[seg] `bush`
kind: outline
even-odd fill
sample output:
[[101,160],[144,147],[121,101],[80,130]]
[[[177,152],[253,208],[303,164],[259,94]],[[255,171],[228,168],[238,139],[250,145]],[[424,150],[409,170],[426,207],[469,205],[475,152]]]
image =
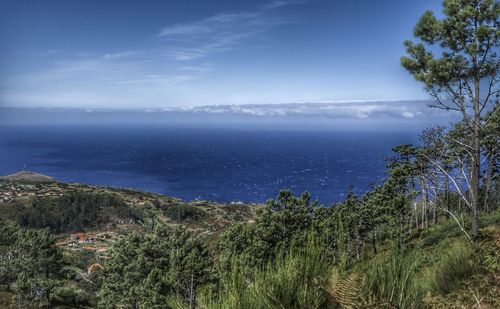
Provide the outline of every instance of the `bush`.
[[[457,224],[453,219],[448,221],[428,228],[422,232],[422,245],[425,247],[436,245],[444,240],[463,235],[463,233]],[[466,219],[468,223],[471,219],[467,217]]]
[[477,273],[479,270],[480,261],[475,254],[470,244],[462,242],[455,242],[436,267],[435,276],[435,287],[437,291],[443,294],[446,294],[454,290],[460,286],[464,280]]
[[88,307],[93,306],[95,302],[95,296],[88,292],[83,290],[73,284],[68,286],[57,287],[54,292],[52,303],[53,306],[62,306],[72,307],[70,306]]
[[364,299],[386,307],[409,308],[418,308],[422,307],[422,301],[424,294],[424,287],[418,279],[417,274],[419,270],[421,259],[417,253],[407,254],[399,250],[389,251],[389,256],[382,260],[377,262],[366,271],[365,283],[362,291]]
[[[464,236],[463,232],[460,229],[456,222],[452,219],[445,222],[431,227],[423,231],[422,232],[422,246],[431,246],[435,245],[444,240],[459,236]],[[500,212],[497,211],[492,213],[482,214],[480,217],[481,227],[491,226],[500,226]],[[464,225],[467,230],[470,228],[470,224],[471,220],[469,215],[468,215],[458,219],[463,220]]]
[[170,229],[164,226],[158,226],[153,235],[145,235],[132,233],[120,239],[114,243],[109,252],[109,257],[105,262],[99,276],[101,281],[98,294],[99,307],[108,308],[165,308],[165,304],[175,300],[187,302],[194,299],[197,288],[207,281],[211,273],[211,259],[204,245],[200,239],[190,235],[188,231],[181,227]]
[[206,213],[202,210],[190,205],[171,205],[163,207],[164,214],[173,220],[178,222],[181,221],[190,220],[194,221],[197,220],[202,220],[206,217]]
[[83,230],[102,227],[109,223],[117,220],[138,221],[142,219],[140,214],[120,199],[111,194],[75,192],[72,192],[56,198],[46,198],[48,197],[34,199],[32,205],[25,205],[21,203],[11,203],[6,205],[4,211],[0,213],[0,218],[8,219],[16,222],[25,228],[34,228],[36,229],[48,227],[55,233],[60,233]]
[[332,306],[325,288],[327,287],[330,267],[325,258],[323,249],[316,244],[311,243],[302,249],[292,249],[287,254],[279,253],[275,260],[269,263],[263,268],[250,270],[237,259],[233,259],[232,268],[229,272],[221,273],[221,279],[219,285],[218,293],[214,293],[208,289],[204,291],[199,299],[199,304],[201,308],[213,309],[218,308],[328,308]]

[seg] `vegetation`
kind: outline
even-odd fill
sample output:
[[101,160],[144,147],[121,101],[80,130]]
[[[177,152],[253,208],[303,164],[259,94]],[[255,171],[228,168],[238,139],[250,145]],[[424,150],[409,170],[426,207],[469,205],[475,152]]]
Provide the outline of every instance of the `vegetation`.
[[[419,81],[423,82],[427,91],[437,102],[432,107],[460,112],[462,116],[463,132],[468,140],[464,143],[457,139],[450,139],[458,146],[466,146],[461,153],[456,154],[454,159],[460,163],[462,169],[467,169],[469,196],[462,195],[472,214],[471,234],[473,239],[478,238],[479,218],[479,196],[481,165],[481,153],[484,149],[485,141],[482,137],[488,122],[483,116],[490,109],[498,105],[500,90],[500,67],[497,52],[500,47],[500,3],[494,0],[445,0],[443,4],[445,17],[439,21],[431,11],[424,13],[414,30],[414,35],[422,42],[415,44],[409,40],[405,42],[408,56],[400,58],[402,65]],[[435,58],[429,46],[439,46],[442,50],[441,58]]]
[[42,303],[50,304],[54,290],[61,284],[63,263],[61,253],[54,245],[55,241],[53,236],[48,229],[42,229],[36,230],[30,229],[26,230],[22,229],[17,225],[11,222],[0,221],[0,252],[1,256],[0,272],[1,284],[4,285],[7,291],[13,291],[15,295],[14,301],[18,307],[28,307],[36,300]]
[[282,250],[276,254],[276,258],[265,265],[256,269],[248,266],[243,261],[236,258],[233,259],[229,271],[221,267],[218,277],[218,288],[214,293],[213,289],[207,288],[202,291],[199,304],[201,308],[325,308],[330,307],[329,295],[327,290],[330,268],[323,249],[318,243],[310,238],[304,248],[293,247],[287,251]]
[[194,306],[196,289],[210,278],[210,258],[202,243],[198,239],[190,238],[186,230],[178,229],[172,231],[159,227],[153,235],[145,235],[131,234],[118,241],[112,248],[110,258],[106,263],[106,267],[100,276],[100,289],[98,293],[100,307],[109,308],[126,306],[148,308],[165,306],[172,296],[178,297]]
[[444,256],[440,263],[436,266],[435,279],[436,289],[440,292],[445,294],[454,290],[465,280],[474,274],[478,271],[478,261],[476,261],[477,257],[470,246],[461,242],[455,242],[449,250]]
[[[500,207],[498,191],[499,63],[495,50],[499,45],[500,4],[491,0],[445,0],[444,18],[440,21],[430,12],[425,13],[415,29],[415,34],[423,43],[406,42],[408,54],[401,62],[437,100],[436,107],[461,111],[463,119],[449,128],[441,127],[430,128],[421,133],[419,145],[397,145],[388,161],[386,179],[360,197],[349,191],[344,201],[327,207],[318,205],[307,192],[297,196],[286,190],[257,210],[252,222],[236,205],[232,212],[241,220],[225,229],[220,235],[209,229],[201,231],[188,225],[213,216],[211,207],[197,207],[176,201],[169,204],[144,202],[140,213],[113,195],[73,192],[57,198],[37,198],[31,203],[5,203],[0,214],[0,298],[0,303],[22,308],[40,306],[80,306],[104,308],[395,308],[500,307],[497,287],[500,274]],[[147,228],[119,235],[105,256],[95,256],[79,251],[64,251],[55,246],[55,234],[79,229],[96,228],[118,220],[137,220]],[[438,44],[444,51],[441,58],[435,59],[424,44]],[[485,80],[490,82],[486,93],[480,91]],[[91,262],[97,271],[84,270]],[[480,166],[483,157],[486,166]]]
[[207,219],[204,211],[200,209],[193,206],[185,205],[174,205],[176,204],[162,207],[163,212],[171,219],[178,222],[188,220],[192,221],[201,220]]
[[[496,167],[486,174],[480,191],[489,206],[481,209],[480,219],[484,227],[476,242],[471,242],[468,232],[474,219],[467,207],[461,206],[462,196],[455,190],[434,188],[441,181],[429,164],[428,158],[452,165],[452,161],[435,153],[446,153],[451,145],[446,141],[451,134],[456,134],[457,125],[451,130],[437,129],[423,133],[421,146],[401,145],[394,147],[394,156],[388,160],[387,179],[362,196],[356,196],[351,190],[343,201],[329,207],[319,206],[307,192],[297,196],[285,189],[257,210],[253,221],[244,220],[230,226],[216,239],[179,226],[169,226],[154,218],[154,214],[164,214],[174,222],[194,222],[211,216],[211,207],[198,208],[181,204],[150,203],[139,213],[112,194],[71,192],[57,198],[35,198],[32,203],[5,203],[3,216],[17,221],[2,220],[0,226],[0,287],[2,291],[0,304],[22,306],[80,306],[104,308],[155,308],[356,308],[375,307],[416,308],[439,307],[452,299],[465,307],[483,303],[497,307],[499,300],[492,288],[500,270],[500,215]],[[56,247],[53,234],[77,228],[96,228],[117,220],[135,220],[155,223],[137,231],[120,235],[103,258],[80,251],[64,251]],[[465,289],[470,283],[485,282],[478,289],[471,292]],[[97,271],[87,274],[86,266],[98,263]],[[439,136],[435,141],[428,135]]]
[[416,275],[420,266],[421,260],[419,256],[420,252],[404,252],[396,248],[394,251],[390,251],[388,256],[370,266],[366,272],[365,281],[362,293],[365,299],[375,303],[398,308],[418,308],[423,307],[424,288]]
[[32,205],[26,205],[20,202],[8,204],[1,207],[5,210],[0,213],[0,218],[13,220],[19,223],[22,227],[31,228],[48,228],[57,233],[101,227],[110,222],[115,222],[121,220],[136,221],[141,219],[140,214],[129,207],[122,201],[114,196],[109,194],[98,194],[74,192],[62,196],[55,199],[49,198],[44,198],[34,199]]

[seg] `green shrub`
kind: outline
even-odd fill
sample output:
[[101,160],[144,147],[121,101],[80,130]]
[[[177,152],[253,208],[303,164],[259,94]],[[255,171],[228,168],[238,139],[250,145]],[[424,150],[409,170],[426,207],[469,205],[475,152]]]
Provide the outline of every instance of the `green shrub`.
[[188,220],[202,220],[206,217],[206,213],[202,210],[190,205],[173,205],[165,206],[163,209],[164,214],[173,220],[178,222]]
[[[464,236],[463,232],[459,227],[457,223],[452,219],[445,222],[431,227],[423,231],[422,232],[422,246],[432,246],[444,240],[459,236]],[[496,226],[500,225],[500,211],[496,211],[496,212],[484,214],[480,216],[481,227]],[[470,229],[470,216],[465,216],[463,217],[458,217],[459,220],[463,222],[466,230]]]
[[[433,226],[427,229],[422,232],[422,246],[426,247],[435,245],[444,240],[462,235],[464,235],[457,224],[454,220],[450,220],[441,224]],[[465,218],[466,223],[470,221],[470,218]]]
[[487,247],[483,247],[482,249],[481,247],[482,265],[486,270],[490,272],[494,272],[498,270],[500,270],[500,257],[497,252],[496,248]]
[[492,213],[485,214],[482,216],[480,216],[480,221],[483,227],[484,226],[490,226],[488,225],[496,226],[500,226],[500,211],[498,210]]
[[0,211],[0,218],[12,220],[16,222],[25,228],[33,228],[37,229],[49,227],[55,233],[60,233],[76,231],[102,227],[109,223],[117,220],[132,221],[139,221],[143,218],[140,213],[112,194],[101,193],[71,192],[56,198],[50,198],[46,197],[33,199],[32,205],[25,205],[19,202],[6,204],[1,213]]
[[446,294],[458,288],[464,280],[477,273],[479,270],[480,261],[474,253],[473,249],[470,244],[462,242],[455,242],[440,262],[436,265],[435,278],[435,287],[437,291],[443,294]]
[[425,291],[422,284],[417,276],[419,270],[421,259],[418,254],[407,254],[398,250],[389,251],[389,256],[371,266],[366,272],[364,287],[362,291],[364,299],[373,303],[386,307],[409,308],[418,308],[422,307],[422,301]]
[[52,301],[52,305],[57,306],[65,306],[72,307],[70,306],[90,307],[95,305],[95,295],[93,295],[84,290],[78,288],[76,285],[72,284],[73,285],[58,287],[55,289]]
[[251,308],[332,308],[325,288],[328,283],[330,266],[326,261],[323,248],[315,244],[310,244],[303,249],[292,249],[288,254],[280,253],[274,261],[270,262],[264,267],[260,269],[248,269],[237,260],[233,260],[231,272],[222,273],[218,293],[207,290],[203,291],[199,299],[200,308]]

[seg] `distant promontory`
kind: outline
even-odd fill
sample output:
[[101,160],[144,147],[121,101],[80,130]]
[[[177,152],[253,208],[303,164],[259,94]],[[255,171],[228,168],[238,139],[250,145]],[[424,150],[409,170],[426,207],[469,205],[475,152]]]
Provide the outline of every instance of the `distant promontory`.
[[4,176],[0,176],[0,180],[14,181],[27,182],[35,182],[42,183],[55,182],[55,178],[34,172],[24,170],[10,175]]

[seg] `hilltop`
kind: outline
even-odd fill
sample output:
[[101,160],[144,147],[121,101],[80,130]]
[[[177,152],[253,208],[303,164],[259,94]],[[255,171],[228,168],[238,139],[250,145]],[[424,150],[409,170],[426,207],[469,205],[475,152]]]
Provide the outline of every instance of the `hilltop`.
[[0,180],[15,181],[23,182],[44,183],[55,182],[55,178],[34,172],[24,170],[10,175],[4,176],[0,176]]

